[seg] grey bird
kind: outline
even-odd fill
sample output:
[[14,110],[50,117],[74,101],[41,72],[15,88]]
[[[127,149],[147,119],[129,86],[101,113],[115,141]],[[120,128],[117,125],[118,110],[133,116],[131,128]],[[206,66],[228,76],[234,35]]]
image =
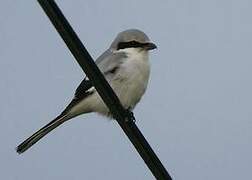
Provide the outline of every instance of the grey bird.
[[[147,35],[142,31],[135,29],[130,29],[119,33],[111,45],[109,49],[104,52],[95,62],[116,94],[125,108],[132,110],[140,100],[146,89],[148,83],[150,71],[149,56],[148,51],[156,48],[156,44],[151,43]],[[39,130],[19,145],[16,150],[19,154],[24,152],[51,131],[63,123],[79,115],[91,112],[96,112],[112,119],[108,109],[88,78],[85,78],[76,89],[74,97],[70,103],[60,115]]]

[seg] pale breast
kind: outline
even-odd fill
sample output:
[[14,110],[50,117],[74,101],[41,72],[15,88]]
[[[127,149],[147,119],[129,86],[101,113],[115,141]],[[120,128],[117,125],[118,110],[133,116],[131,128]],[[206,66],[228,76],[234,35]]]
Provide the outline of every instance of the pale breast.
[[140,52],[130,48],[130,49],[127,50],[127,59],[122,65],[121,63],[120,71],[113,81],[112,86],[124,107],[129,109],[129,107],[134,108],[137,103],[138,103],[145,91],[148,83],[150,71],[150,68],[148,58],[148,54],[145,50]]

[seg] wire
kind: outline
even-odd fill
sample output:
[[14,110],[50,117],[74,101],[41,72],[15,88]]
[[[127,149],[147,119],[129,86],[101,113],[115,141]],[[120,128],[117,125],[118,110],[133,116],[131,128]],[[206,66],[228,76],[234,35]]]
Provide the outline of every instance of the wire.
[[37,0],[60,35],[79,64],[87,76],[94,86],[106,105],[117,121],[136,149],[144,161],[151,171],[154,176],[159,180],[173,180],[169,174],[156,155],[138,128],[133,120],[133,114],[124,108],[121,104],[118,98],[98,68],[90,55],[74,31],[55,2],[54,0]]

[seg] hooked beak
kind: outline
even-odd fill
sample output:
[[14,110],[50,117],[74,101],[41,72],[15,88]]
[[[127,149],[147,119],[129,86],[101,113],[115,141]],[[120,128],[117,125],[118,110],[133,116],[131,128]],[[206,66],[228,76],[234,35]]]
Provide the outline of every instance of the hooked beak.
[[154,43],[148,42],[147,44],[146,42],[145,49],[148,50],[152,50],[157,48],[157,47]]

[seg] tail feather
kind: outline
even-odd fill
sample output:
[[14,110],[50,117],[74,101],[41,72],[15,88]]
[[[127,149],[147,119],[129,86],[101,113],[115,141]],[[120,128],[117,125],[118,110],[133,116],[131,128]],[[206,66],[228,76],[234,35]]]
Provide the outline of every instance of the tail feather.
[[16,151],[20,154],[24,152],[37,142],[47,134],[60,125],[66,121],[67,119],[66,115],[64,116],[60,116],[56,118],[46,125],[36,132],[31,136],[19,145],[17,146]]

